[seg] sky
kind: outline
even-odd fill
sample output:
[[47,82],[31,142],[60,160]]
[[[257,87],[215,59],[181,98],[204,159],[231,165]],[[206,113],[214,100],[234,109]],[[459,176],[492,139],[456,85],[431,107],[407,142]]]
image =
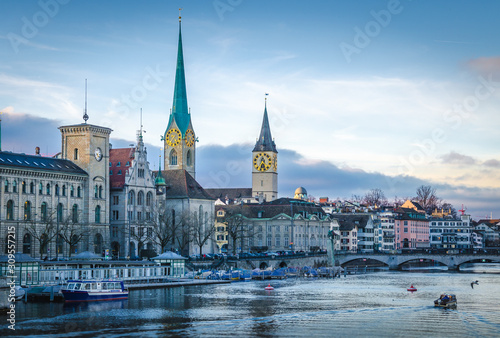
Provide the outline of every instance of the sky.
[[205,188],[226,187],[251,187],[251,151],[260,131],[266,94],[271,130],[279,152],[278,187],[280,197],[292,197],[295,189],[302,185],[312,197],[346,198],[367,193],[371,189],[381,189],[388,199],[413,197],[419,185],[433,185],[438,196],[460,209],[464,206],[474,219],[490,217],[500,218],[500,67],[499,2],[447,1],[296,1],[224,0],[202,1],[153,1],[1,0],[0,5],[0,107],[2,113],[2,150],[32,154],[37,145],[47,157],[61,151],[61,138],[57,126],[81,123],[85,104],[85,78],[88,82],[87,109],[89,123],[112,128],[111,141],[114,148],[126,147],[136,142],[136,133],[140,126],[140,109],[151,168],[156,169],[172,102],[177,51],[179,8],[182,8],[182,31],[188,100],[197,142],[196,178]]

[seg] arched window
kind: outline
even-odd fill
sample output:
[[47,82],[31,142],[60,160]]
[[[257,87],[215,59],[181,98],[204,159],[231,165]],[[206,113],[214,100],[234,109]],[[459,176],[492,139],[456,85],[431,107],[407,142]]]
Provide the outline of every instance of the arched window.
[[34,186],[35,186],[33,182],[31,182],[30,185],[30,194],[34,194]]
[[81,196],[81,188],[79,185],[77,188],[77,197],[80,198]]
[[27,185],[25,181],[22,181],[21,185],[21,189],[23,194],[26,194],[27,190],[26,187],[27,189]]
[[23,253],[26,254],[31,254],[31,235],[27,233],[26,233],[23,238]]
[[78,160],[78,148],[75,148],[74,151],[74,160]]
[[51,184],[47,183],[46,188],[46,194],[49,195],[51,194],[50,185]]
[[57,183],[55,186],[55,196],[59,196],[59,186]]
[[98,204],[98,206],[96,206],[95,211],[95,223],[101,223],[101,208]]
[[76,204],[74,204],[72,208],[72,219],[73,223],[78,223],[78,205]]
[[141,191],[139,191],[137,197],[137,205],[143,205],[144,201],[144,193]]
[[64,243],[62,235],[59,234],[57,237],[56,244],[56,250],[57,254],[63,254],[63,243]]
[[47,204],[46,202],[42,202],[41,207],[41,221],[46,221],[47,219]]
[[103,198],[102,197],[103,188],[101,184],[99,187],[99,198]]
[[66,187],[64,184],[62,187],[62,196],[66,196]]
[[40,181],[39,186],[39,193],[40,195],[43,194],[43,185]]
[[24,220],[27,221],[31,220],[31,203],[30,201],[26,201],[24,204]]
[[153,196],[151,192],[148,192],[146,196],[146,206],[151,206],[152,204],[152,200]]
[[175,149],[171,149],[173,150],[170,153],[169,160],[169,164],[172,165],[177,165],[177,151],[176,153]]
[[70,197],[74,197],[74,187],[72,184],[70,187]]
[[103,239],[102,235],[98,233],[94,237],[94,253],[97,254],[101,255],[102,253],[102,245]]
[[57,207],[57,222],[62,222],[63,218],[63,204],[61,203],[59,203]]
[[9,182],[6,178],[4,185],[4,192],[9,192]]
[[6,212],[6,219],[9,220],[13,220],[14,218],[14,202],[11,200],[10,199],[7,203]]
[[191,150],[188,150],[186,157],[186,160],[187,166],[192,166],[192,159]]
[[12,191],[13,193],[17,193],[17,182],[14,180],[13,179],[12,186]]
[[95,198],[98,198],[98,185],[96,184],[94,188],[94,192]]
[[74,253],[75,255],[77,252],[77,245],[79,241],[79,239],[77,235],[73,235],[71,238],[70,249],[70,255]]
[[132,189],[130,192],[129,190],[128,199],[128,204],[130,205],[134,205],[135,203],[135,193]]

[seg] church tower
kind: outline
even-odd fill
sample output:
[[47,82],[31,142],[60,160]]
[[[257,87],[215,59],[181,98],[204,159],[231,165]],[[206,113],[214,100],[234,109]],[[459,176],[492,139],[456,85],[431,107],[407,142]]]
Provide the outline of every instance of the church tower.
[[272,138],[268,119],[267,108],[267,101],[265,101],[265,107],[263,120],[260,135],[252,152],[252,196],[260,201],[271,201],[278,198],[277,173],[277,152],[275,144]]
[[164,145],[164,166],[165,170],[173,170],[184,169],[195,179],[195,148],[196,138],[191,121],[190,113],[188,109],[183,57],[181,30],[181,16],[179,16],[179,33],[178,50],[173,103],[167,127],[163,137]]

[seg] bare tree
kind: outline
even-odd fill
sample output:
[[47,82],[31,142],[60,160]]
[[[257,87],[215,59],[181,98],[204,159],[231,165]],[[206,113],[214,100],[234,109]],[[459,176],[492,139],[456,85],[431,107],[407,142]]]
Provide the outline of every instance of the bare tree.
[[189,243],[192,241],[191,236],[191,229],[192,215],[186,209],[177,220],[179,225],[175,227],[174,239],[179,250],[182,256],[189,256]]
[[420,204],[427,213],[431,213],[440,204],[441,200],[437,197],[435,188],[428,186],[421,185],[421,186],[417,188],[415,200]]
[[374,189],[372,189],[364,195],[363,202],[369,206],[375,206],[379,207],[382,206],[387,205],[388,202],[382,190],[378,188]]
[[192,222],[190,222],[191,226],[191,230],[190,232],[192,237],[193,243],[199,247],[199,252],[201,258],[202,252],[203,247],[209,240],[213,240],[214,235],[215,231],[215,225],[213,219],[202,219],[202,215],[199,215],[199,219],[192,218]]
[[178,231],[177,230],[180,226],[180,222],[176,222],[175,215],[171,213],[167,213],[166,210],[157,210],[152,214],[154,215],[153,219],[151,223],[152,227],[152,240],[156,245],[160,247],[162,253],[166,251],[169,244],[171,245],[172,252],[175,245],[175,235]]
[[39,250],[40,258],[42,258],[43,254],[49,255],[47,254],[49,244],[56,235],[56,225],[54,219],[54,212],[44,218],[40,224],[34,221],[27,221],[26,226],[26,231],[34,238],[39,242]]
[[68,217],[59,224],[59,234],[63,241],[67,243],[69,247],[69,258],[73,254],[74,248],[76,248],[78,244],[84,237],[89,235],[89,231],[87,227],[82,224],[77,222],[72,217]]
[[140,221],[140,222],[134,225],[130,233],[131,238],[135,240],[137,243],[137,253],[140,258],[141,254],[140,250],[144,249],[147,242],[149,242],[152,238],[152,233],[151,226],[149,226],[147,222],[143,221]]
[[243,214],[243,206],[235,206],[227,209],[224,218],[224,223],[226,223],[226,230],[231,240],[231,244],[230,247],[234,256],[238,247],[238,241],[242,251],[244,247],[244,240],[254,238],[255,235],[253,225],[247,224],[245,216]]

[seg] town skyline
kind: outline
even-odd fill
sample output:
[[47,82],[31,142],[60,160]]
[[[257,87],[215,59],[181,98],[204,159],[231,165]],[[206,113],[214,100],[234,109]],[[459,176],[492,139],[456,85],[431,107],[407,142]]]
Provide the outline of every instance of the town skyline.
[[[7,61],[0,68],[0,109],[2,113],[2,150],[31,153],[39,146],[44,154],[53,155],[61,150],[58,126],[83,122],[84,79],[88,78],[88,123],[111,127],[113,148],[126,147],[135,142],[135,133],[140,127],[139,110],[143,108],[143,120],[149,160],[157,170],[161,141],[171,108],[178,32],[177,7],[184,7],[182,25],[188,99],[195,130],[200,141],[197,148],[197,179],[203,187],[251,187],[251,149],[259,132],[266,92],[271,129],[278,149],[279,195],[293,197],[294,189],[302,185],[314,197],[349,198],[379,187],[388,199],[412,197],[421,184],[435,186],[438,195],[458,209],[464,204],[474,218],[499,217],[500,187],[498,145],[500,60],[494,49],[498,24],[494,21],[495,3],[476,8],[472,4],[443,1],[431,5],[402,1],[350,4],[345,2],[307,7],[298,1],[273,3],[232,1],[162,3],[153,1],[143,8],[134,2],[76,3],[56,0],[44,2],[4,2],[0,6],[11,15],[2,23],[2,58]],[[451,8],[453,12],[441,26],[440,21]]]

